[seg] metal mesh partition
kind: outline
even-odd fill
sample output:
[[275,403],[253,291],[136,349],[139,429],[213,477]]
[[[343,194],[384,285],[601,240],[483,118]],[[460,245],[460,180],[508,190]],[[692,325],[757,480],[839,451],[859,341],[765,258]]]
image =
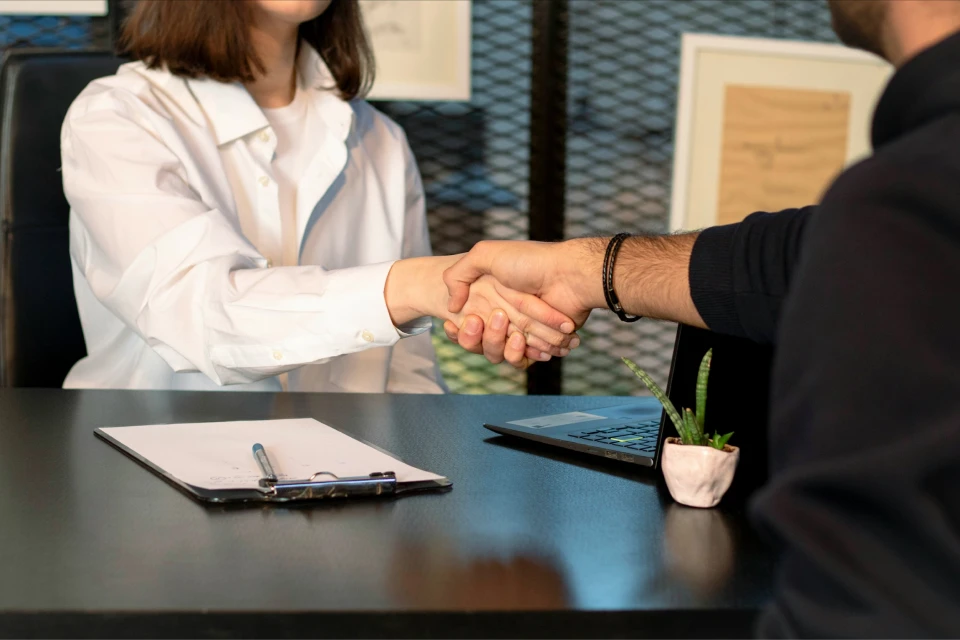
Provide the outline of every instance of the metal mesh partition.
[[[474,1],[472,8],[472,98],[469,103],[385,102],[376,105],[404,127],[420,168],[424,184],[433,250],[438,254],[463,253],[483,238],[524,239],[528,236],[529,117],[530,105],[532,8],[531,0]],[[434,340],[444,377],[453,392],[521,394],[526,392],[526,374],[505,365],[490,365],[482,356],[469,354],[449,342],[436,322]]]
[[[834,41],[825,2],[806,0],[665,0],[570,0],[566,236],[611,235],[621,231],[657,233],[667,231],[672,167],[672,150],[681,34],[687,32]],[[583,330],[583,346],[564,360],[563,387],[564,394],[646,394],[645,390],[619,361],[621,355],[633,359],[659,382],[666,383],[676,325],[644,319],[631,325],[621,323],[610,311],[594,312]]]
[[[681,32],[694,32],[833,41],[826,5],[820,0],[571,0],[554,6],[565,7],[563,38],[567,38],[566,203],[565,236],[610,235],[621,230],[659,232],[666,230],[669,202],[674,115]],[[419,163],[427,196],[428,218],[435,252],[445,254],[465,251],[482,238],[525,239],[529,232],[530,145],[534,3],[547,0],[474,0],[472,7],[472,99],[469,103],[389,102],[376,105],[404,127]],[[563,392],[569,394],[635,394],[643,391],[619,361],[619,356],[630,356],[662,382],[666,380],[674,334],[673,325],[646,320],[626,326],[606,312],[596,312],[583,330],[584,345],[563,361]],[[0,15],[0,47],[25,46],[73,48],[108,47],[111,41],[107,18]],[[445,378],[454,392],[524,394],[527,375],[504,365],[495,366],[448,343],[438,325],[434,337]],[[113,11],[129,11],[131,0],[110,2]],[[555,73],[566,65],[547,63],[543,72]]]
[[78,16],[65,17],[55,16],[0,15],[0,50],[22,46],[76,49],[91,48],[104,48],[109,46],[110,38],[109,29],[106,18]]

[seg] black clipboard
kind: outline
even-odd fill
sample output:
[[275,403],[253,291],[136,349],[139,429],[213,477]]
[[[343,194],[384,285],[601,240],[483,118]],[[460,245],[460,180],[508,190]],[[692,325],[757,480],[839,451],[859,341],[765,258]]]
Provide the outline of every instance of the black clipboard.
[[[182,481],[98,428],[93,431],[95,435],[185,493],[201,502],[222,504],[233,503],[280,503],[314,501],[327,499],[384,497],[408,493],[435,490],[450,490],[453,482],[446,478],[413,482],[400,482],[392,471],[374,472],[367,476],[339,477],[329,472],[319,471],[309,478],[298,480],[261,481],[258,489],[210,489],[196,486]],[[393,455],[370,443],[360,442],[393,457]]]

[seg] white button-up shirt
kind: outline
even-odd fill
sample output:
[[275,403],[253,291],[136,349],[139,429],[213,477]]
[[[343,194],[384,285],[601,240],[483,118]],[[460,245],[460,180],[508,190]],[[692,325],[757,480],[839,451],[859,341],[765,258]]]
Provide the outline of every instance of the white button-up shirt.
[[283,248],[277,186],[270,168],[277,142],[262,111],[242,85],[176,77],[163,70],[149,70],[140,62],[123,65],[116,75],[91,82],[71,106],[62,129],[62,166],[65,195],[71,206],[70,239],[75,291],[88,353],[68,374],[64,387],[211,389],[230,384],[236,389],[280,390],[278,375],[288,371],[290,391],[443,392],[426,318],[399,332],[392,323],[383,298],[385,278],[394,260],[430,254],[422,187],[416,165],[401,128],[362,100],[344,102],[336,96],[329,71],[313,49],[303,44],[298,66],[313,115],[322,119],[323,139],[303,141],[316,149],[298,188],[295,218],[300,266],[282,266]]

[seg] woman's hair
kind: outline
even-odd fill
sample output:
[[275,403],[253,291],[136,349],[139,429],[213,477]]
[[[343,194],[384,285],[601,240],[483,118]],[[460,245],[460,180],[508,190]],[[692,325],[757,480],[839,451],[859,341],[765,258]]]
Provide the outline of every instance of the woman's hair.
[[[120,54],[144,61],[149,68],[165,67],[173,74],[186,77],[208,77],[221,82],[250,82],[264,69],[250,39],[249,28],[256,8],[248,0],[140,0],[125,23],[119,43]],[[335,0],[319,17],[299,25],[299,36],[319,53],[329,68],[341,97],[346,100],[365,95],[372,83],[374,72],[373,54],[366,37],[357,0]]]

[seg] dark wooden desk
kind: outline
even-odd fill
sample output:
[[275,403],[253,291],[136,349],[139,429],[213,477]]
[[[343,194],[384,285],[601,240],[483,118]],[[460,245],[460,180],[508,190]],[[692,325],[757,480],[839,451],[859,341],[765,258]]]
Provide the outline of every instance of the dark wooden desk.
[[[334,395],[0,389],[0,636],[231,636],[568,637],[705,635],[713,637],[749,634],[753,616],[769,594],[772,558],[748,527],[742,505],[728,504],[716,510],[693,510],[674,505],[652,472],[498,437],[480,426],[484,420],[611,405],[615,398]],[[312,416],[389,450],[410,463],[447,475],[455,484],[452,492],[364,502],[342,502],[303,507],[206,507],[194,501],[98,439],[91,432],[98,426]]]

